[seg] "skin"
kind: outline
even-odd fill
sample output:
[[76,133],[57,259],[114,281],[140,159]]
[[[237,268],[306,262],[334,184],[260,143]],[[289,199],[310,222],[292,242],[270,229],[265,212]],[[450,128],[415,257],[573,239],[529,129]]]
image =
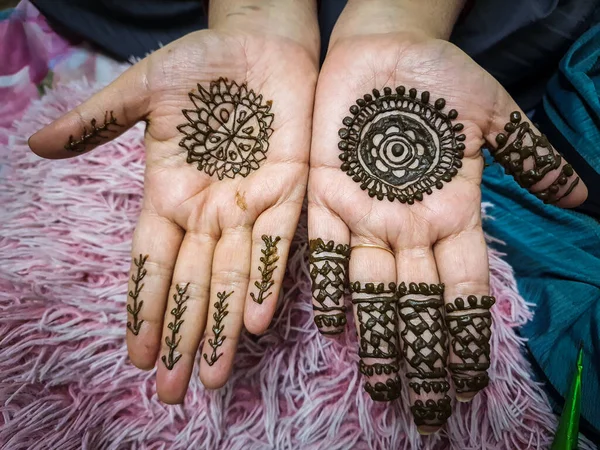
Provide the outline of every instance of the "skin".
[[[333,240],[339,244],[373,244],[391,249],[393,254],[374,248],[359,248],[352,251],[349,266],[349,280],[363,283],[418,282],[445,284],[444,301],[448,302],[466,294],[489,295],[489,272],[487,250],[481,224],[481,181],[484,163],[480,148],[488,142],[492,143],[508,121],[511,111],[521,111],[500,84],[459,49],[446,40],[463,5],[461,1],[430,1],[374,0],[370,2],[350,0],[335,28],[325,62],[319,76],[315,101],[308,195],[309,239]],[[438,98],[446,99],[446,112],[453,108],[460,112],[456,122],[463,123],[466,147],[461,169],[452,181],[413,205],[372,198],[340,168],[338,131],[354,100],[375,89],[400,86],[431,92],[432,103]],[[573,207],[583,202],[587,195],[587,188],[581,182],[572,193],[557,204],[563,207]],[[535,192],[547,187],[558,175],[558,168],[530,189]],[[437,431],[437,427],[420,426],[419,431],[424,434]],[[461,394],[459,401],[469,401],[474,394]],[[419,397],[411,391],[410,400],[412,405]],[[456,355],[450,352],[449,362],[458,362]]]
[[[223,355],[212,367],[201,357],[199,371],[200,379],[207,388],[216,389],[225,384],[231,372],[237,345],[243,328],[253,333],[263,333],[271,321],[284,274],[290,243],[295,231],[306,189],[314,92],[317,76],[319,44],[315,2],[286,0],[277,2],[220,0],[211,5],[210,29],[190,34],[157,51],[131,68],[109,86],[86,102],[31,137],[29,143],[32,151],[45,158],[64,158],[78,155],[63,148],[70,135],[79,136],[93,118],[103,118],[105,111],[113,111],[122,127],[108,137],[113,138],[142,119],[147,122],[145,135],[146,157],[143,205],[133,239],[132,257],[149,254],[140,299],[144,302],[139,317],[143,321],[138,336],[127,331],[127,346],[131,363],[147,371],[157,365],[157,394],[164,403],[179,403],[183,401],[197,353],[210,355],[217,292],[234,292],[228,299],[228,313],[222,321],[226,338],[219,350]],[[271,112],[274,116],[266,161],[246,177],[225,178],[211,177],[186,162],[187,151],[178,144],[183,136],[176,127],[187,122],[181,110],[194,108],[187,94],[199,84],[206,88],[221,76],[242,83],[272,102]],[[250,293],[258,293],[254,283],[262,279],[259,270],[263,235],[279,236],[277,269],[273,273],[272,293],[261,305],[251,300]],[[172,336],[168,324],[173,321],[176,287],[189,283],[177,351],[182,356],[170,371],[160,359],[170,351],[164,338]],[[206,341],[200,350],[199,345],[203,335]],[[133,264],[130,277],[137,269]],[[128,291],[134,287],[130,279]]]
[[[31,150],[45,158],[63,158],[77,156],[63,148],[70,135],[78,136],[91,120],[113,110],[121,126],[112,138],[141,120],[147,121],[145,140],[147,150],[143,207],[133,241],[132,257],[149,254],[144,278],[142,324],[139,335],[127,334],[128,353],[134,366],[149,370],[158,362],[157,393],[165,403],[182,403],[202,336],[211,339],[217,292],[235,291],[228,299],[228,314],[223,320],[226,338],[219,350],[224,355],[211,367],[201,358],[199,375],[206,388],[219,388],[231,373],[237,343],[243,327],[254,334],[264,332],[272,318],[306,187],[310,160],[309,203],[309,238],[333,239],[340,244],[370,243],[392,248],[394,255],[375,249],[355,250],[350,261],[350,279],[364,282],[446,282],[446,301],[460,294],[489,294],[486,248],[481,230],[480,186],[483,163],[479,149],[487,140],[492,141],[517,107],[497,82],[454,46],[446,42],[462,3],[449,1],[351,0],[336,27],[325,64],[319,77],[313,116],[313,101],[317,79],[319,43],[315,0],[221,0],[211,3],[210,30],[190,34],[145,58],[96,96],[30,137]],[[412,206],[371,199],[340,168],[337,131],[352,101],[373,89],[402,84],[447,99],[448,108],[458,109],[467,139],[463,166],[456,178],[439,191]],[[199,82],[205,87],[221,76],[242,83],[273,102],[271,111],[275,116],[267,159],[249,177],[219,180],[186,163],[187,151],[178,145],[182,137],[175,127],[186,122],[180,110],[191,107],[188,94]],[[281,236],[271,296],[260,306],[249,298],[260,278],[262,235]],[[189,283],[178,350],[182,357],[170,371],[159,359],[168,353],[164,338],[168,336],[176,286]],[[559,206],[576,206],[586,198],[582,182]],[[532,189],[539,189],[553,181],[548,178]],[[206,341],[200,353],[212,353]]]

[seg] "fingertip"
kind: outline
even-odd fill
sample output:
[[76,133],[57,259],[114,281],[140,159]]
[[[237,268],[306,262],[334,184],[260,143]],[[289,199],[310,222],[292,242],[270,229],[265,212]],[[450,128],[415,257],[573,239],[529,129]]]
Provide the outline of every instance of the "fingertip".
[[213,370],[206,370],[206,367],[205,370],[201,370],[199,376],[202,383],[206,389],[211,390],[216,390],[222,388],[226,384],[229,377],[229,372],[225,376],[217,371]]
[[477,392],[464,392],[466,393],[461,393],[456,395],[456,398],[458,402],[465,403],[471,402],[473,399],[477,394]]
[[432,426],[422,425],[417,427],[417,430],[420,435],[425,436],[426,436],[437,433],[441,428],[442,427]]

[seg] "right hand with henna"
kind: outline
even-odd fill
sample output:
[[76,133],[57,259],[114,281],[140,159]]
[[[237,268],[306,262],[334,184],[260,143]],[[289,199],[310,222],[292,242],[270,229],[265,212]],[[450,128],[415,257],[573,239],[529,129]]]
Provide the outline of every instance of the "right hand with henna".
[[128,301],[127,346],[131,363],[146,371],[158,364],[157,394],[165,403],[180,403],[184,399],[201,339],[205,336],[198,373],[205,387],[217,388],[225,384],[232,369],[235,353],[243,326],[254,334],[267,329],[275,310],[290,245],[300,215],[307,179],[312,110],[318,63],[318,33],[315,2],[280,1],[253,8],[238,0],[217,0],[210,5],[210,30],[193,33],[159,50],[137,64],[95,96],[33,135],[29,142],[32,151],[45,158],[78,157],[122,133],[140,120],[145,120],[146,162],[142,211],[134,234]]
[[[365,389],[373,400],[387,401],[399,398],[402,384],[408,385],[411,410],[420,433],[436,432],[451,415],[450,378],[459,401],[468,401],[489,382],[491,320],[490,309],[495,300],[490,294],[487,249],[481,224],[481,181],[484,164],[481,147],[489,144],[497,160],[523,185],[542,199],[568,208],[584,202],[588,190],[569,166],[535,128],[499,83],[454,45],[428,33],[431,17],[420,28],[409,12],[418,2],[406,2],[408,10],[398,6],[402,1],[380,0],[369,2],[350,0],[337,25],[317,84],[309,180],[309,212],[310,263],[316,326],[327,336],[343,332],[346,322],[344,290],[350,288],[359,343],[360,369],[365,378]],[[430,2],[438,5],[439,17],[457,17],[461,1]],[[401,360],[407,364],[403,383],[400,372]]]

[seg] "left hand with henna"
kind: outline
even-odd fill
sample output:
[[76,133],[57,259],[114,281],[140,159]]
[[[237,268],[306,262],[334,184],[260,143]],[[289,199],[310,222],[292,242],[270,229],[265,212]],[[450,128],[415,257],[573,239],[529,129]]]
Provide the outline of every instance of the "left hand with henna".
[[158,397],[166,403],[180,403],[184,399],[201,339],[205,335],[199,373],[206,388],[223,387],[231,371],[238,342],[243,326],[254,334],[263,332],[271,321],[283,279],[289,247],[297,225],[306,188],[313,100],[317,74],[319,42],[315,0],[283,0],[275,2],[228,0],[214,0],[210,4],[209,30],[192,33],[148,56],[95,96],[30,137],[29,145],[36,154],[48,158],[76,157],[118,136],[140,120],[146,120],[146,163],[142,211],[134,234],[127,311],[127,343],[130,360],[140,369],[152,369],[158,362],[157,387]]

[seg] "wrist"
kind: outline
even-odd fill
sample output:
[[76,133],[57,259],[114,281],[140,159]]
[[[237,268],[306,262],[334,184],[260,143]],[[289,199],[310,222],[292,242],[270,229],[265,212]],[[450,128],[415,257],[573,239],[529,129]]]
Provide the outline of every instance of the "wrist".
[[448,40],[453,28],[464,5],[467,0],[348,0],[348,3],[336,25],[332,37],[331,42],[341,38],[362,35],[396,33],[412,33],[432,38]]
[[318,62],[320,40],[316,6],[316,0],[279,0],[275,1],[261,0],[210,0],[209,7],[209,28],[220,31],[244,33],[279,37],[290,40],[304,47],[314,60]]

